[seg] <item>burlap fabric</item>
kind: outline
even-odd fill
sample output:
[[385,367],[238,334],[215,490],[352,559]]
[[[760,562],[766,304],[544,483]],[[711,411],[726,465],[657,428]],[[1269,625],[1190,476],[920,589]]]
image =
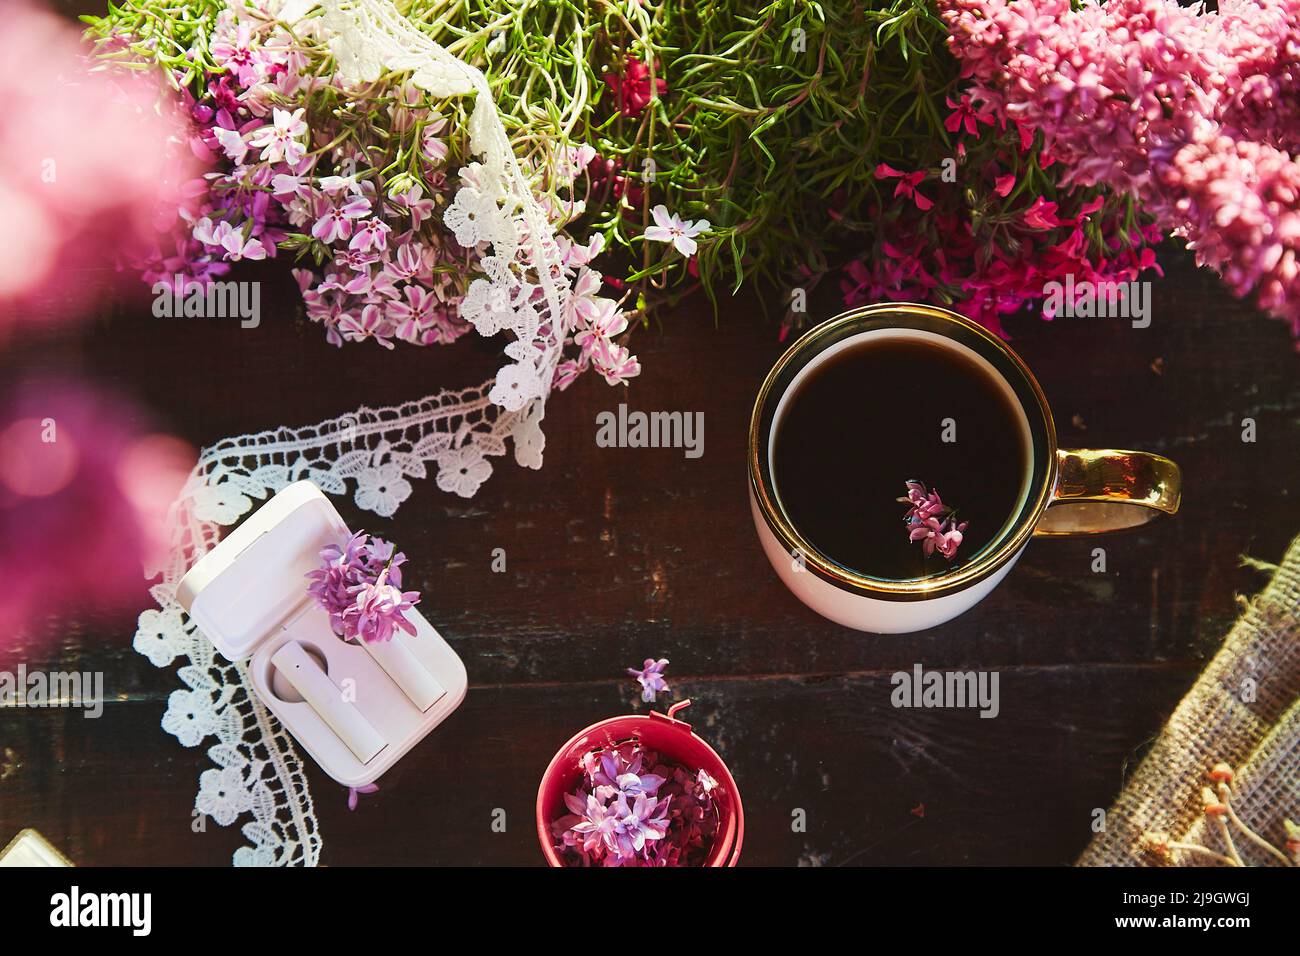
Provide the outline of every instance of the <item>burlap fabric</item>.
[[[1144,832],[1163,832],[1176,842],[1196,843],[1222,853],[1225,847],[1216,826],[1207,825],[1201,796],[1210,768],[1222,760],[1236,770],[1231,804],[1239,816],[1259,834],[1280,849],[1285,841],[1284,817],[1300,823],[1300,537],[1295,538],[1266,588],[1249,602],[1222,647],[1178,707],[1107,815],[1105,829],[1096,836],[1077,863],[1086,866],[1158,865],[1162,860],[1141,845]],[[1244,862],[1255,865],[1279,863],[1235,832],[1232,836]],[[1174,853],[1172,862],[1203,866],[1207,859],[1196,853]]]

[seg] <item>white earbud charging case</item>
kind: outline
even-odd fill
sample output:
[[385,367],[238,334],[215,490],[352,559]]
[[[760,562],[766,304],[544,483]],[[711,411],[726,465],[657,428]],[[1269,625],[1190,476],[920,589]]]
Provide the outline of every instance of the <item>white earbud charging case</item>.
[[[404,613],[418,633],[396,632],[391,640],[405,647],[378,648],[387,658],[396,655],[404,666],[424,669],[418,676],[432,702],[422,711],[366,649],[335,636],[325,611],[307,591],[307,573],[321,566],[320,550],[328,544],[343,544],[351,533],[332,504],[314,484],[302,480],[283,489],[195,563],[178,585],[177,599],[215,648],[231,662],[246,661],[254,692],[328,775],[348,787],[371,784],[460,705],[468,688],[465,666],[449,645],[415,608]],[[377,752],[363,761],[328,722],[277,673],[271,658],[287,643],[297,641],[316,659],[340,694],[334,705],[354,708],[379,736],[369,735]]]

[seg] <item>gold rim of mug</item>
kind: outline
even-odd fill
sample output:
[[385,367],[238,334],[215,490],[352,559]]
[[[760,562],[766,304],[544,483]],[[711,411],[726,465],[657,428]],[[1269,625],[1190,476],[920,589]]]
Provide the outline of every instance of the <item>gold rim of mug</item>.
[[[840,314],[812,328],[790,346],[765,377],[754,404],[749,431],[748,469],[751,488],[765,523],[790,554],[802,554],[805,568],[844,590],[889,600],[924,600],[958,592],[981,581],[1013,559],[1026,544],[1050,502],[1057,478],[1057,437],[1051,412],[1041,387],[1023,361],[1002,340],[978,324],[945,308],[915,303],[893,302],[867,305]],[[879,328],[918,329],[937,332],[968,346],[972,338],[985,349],[979,351],[1011,386],[1029,419],[1031,484],[1015,526],[971,562],[951,571],[921,579],[891,580],[864,575],[843,566],[824,555],[794,527],[777,503],[767,451],[774,409],[790,382],[775,392],[777,382],[789,372],[791,377],[825,348],[846,337]],[[1036,423],[1023,398],[1025,392],[1032,396],[1042,422]],[[1015,371],[1025,388],[1017,388],[995,357]],[[1034,439],[1038,423],[1046,446],[1040,449]]]

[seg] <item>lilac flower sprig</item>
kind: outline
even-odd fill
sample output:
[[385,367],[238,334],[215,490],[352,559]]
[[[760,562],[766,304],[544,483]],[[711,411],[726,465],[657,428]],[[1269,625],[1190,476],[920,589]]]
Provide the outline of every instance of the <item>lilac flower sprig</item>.
[[660,659],[646,658],[642,669],[631,668],[627,670],[628,675],[634,677],[642,688],[642,702],[651,703],[655,702],[657,693],[665,693],[670,690],[663,673],[669,663],[668,658]]
[[646,748],[635,740],[600,751],[590,752],[582,758],[582,775],[576,790],[564,796],[568,813],[551,822],[554,845],[566,865],[619,867],[654,866],[699,866],[706,860],[719,828],[718,782],[704,770],[693,771]]
[[406,556],[382,539],[357,532],[344,545],[330,544],[321,550],[322,567],[308,573],[308,591],[327,612],[334,632],[347,640],[362,639],[368,642],[388,641],[398,629],[413,635],[417,629],[404,615],[421,599],[418,591],[401,591],[401,566],[406,560]]
[[962,541],[969,522],[956,522],[956,509],[946,506],[936,490],[928,490],[922,481],[907,480],[907,496],[896,499],[901,503],[908,503],[911,507],[904,517],[907,524],[910,542],[921,542],[924,556],[929,557],[937,550],[949,561],[953,560]]
[[[467,195],[485,196],[482,164],[471,161],[469,99],[429,94],[406,71],[394,70],[373,82],[353,84],[339,68],[326,18],[292,12],[303,5],[287,0],[185,0],[169,5],[152,0],[132,0],[91,26],[100,59],[135,66],[151,63],[163,69],[182,97],[190,128],[179,138],[211,171],[185,180],[181,198],[145,253],[131,258],[147,282],[187,294],[225,276],[236,262],[289,256],[308,319],[321,325],[330,344],[370,342],[391,350],[399,343],[421,346],[452,343],[474,328],[489,337],[501,329],[486,294],[469,295],[488,268],[487,245],[471,242],[473,218],[485,212],[462,210]],[[592,368],[610,384],[623,384],[640,373],[640,363],[625,345],[629,328],[625,289],[616,300],[605,295],[606,279],[591,264],[603,249],[604,234],[570,228],[585,207],[580,193],[596,151],[563,137],[538,140],[529,152],[549,158],[524,170],[556,232],[563,274],[553,278],[573,289],[563,317],[571,333],[550,384],[561,390]],[[532,284],[517,309],[538,309],[546,298],[542,289]],[[403,9],[403,17],[442,16]],[[189,49],[182,58],[170,53],[176,44]],[[156,35],[169,37],[161,50]]]

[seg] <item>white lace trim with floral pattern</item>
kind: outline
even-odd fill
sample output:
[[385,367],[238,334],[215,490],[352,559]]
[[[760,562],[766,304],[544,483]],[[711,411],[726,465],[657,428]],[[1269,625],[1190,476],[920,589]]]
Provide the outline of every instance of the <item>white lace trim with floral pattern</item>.
[[241,831],[250,843],[234,853],[235,865],[316,865],[323,844],[297,748],[249,687],[244,665],[224,661],[176,602],[175,587],[188,568],[218,541],[220,527],[236,524],[255,504],[296,480],[311,479],[328,494],[352,494],[357,507],[390,517],[411,492],[410,477],[426,477],[426,462],[437,463],[436,483],[440,489],[469,498],[492,472],[490,457],[505,454],[509,438],[518,464],[539,469],[545,442],[539,425],[573,316],[566,307],[572,290],[551,225],[514,156],[483,74],[444,50],[403,18],[388,0],[320,0],[341,74],[357,83],[373,79],[386,69],[410,69],[414,84],[438,96],[475,95],[469,130],[471,147],[478,159],[460,171],[461,185],[444,218],[462,245],[478,248],[485,277],[473,280],[460,310],[482,335],[513,332],[505,364],[491,382],[463,391],[444,391],[405,406],[360,410],[304,429],[284,428],[228,439],[204,451],[171,513],[172,537],[169,559],[152,591],[160,609],[142,612],[133,646],[159,668],[182,662],[177,672],[186,687],[171,693],[162,726],[188,747],[204,746],[215,767],[201,773],[195,809],[224,827],[251,813]]

